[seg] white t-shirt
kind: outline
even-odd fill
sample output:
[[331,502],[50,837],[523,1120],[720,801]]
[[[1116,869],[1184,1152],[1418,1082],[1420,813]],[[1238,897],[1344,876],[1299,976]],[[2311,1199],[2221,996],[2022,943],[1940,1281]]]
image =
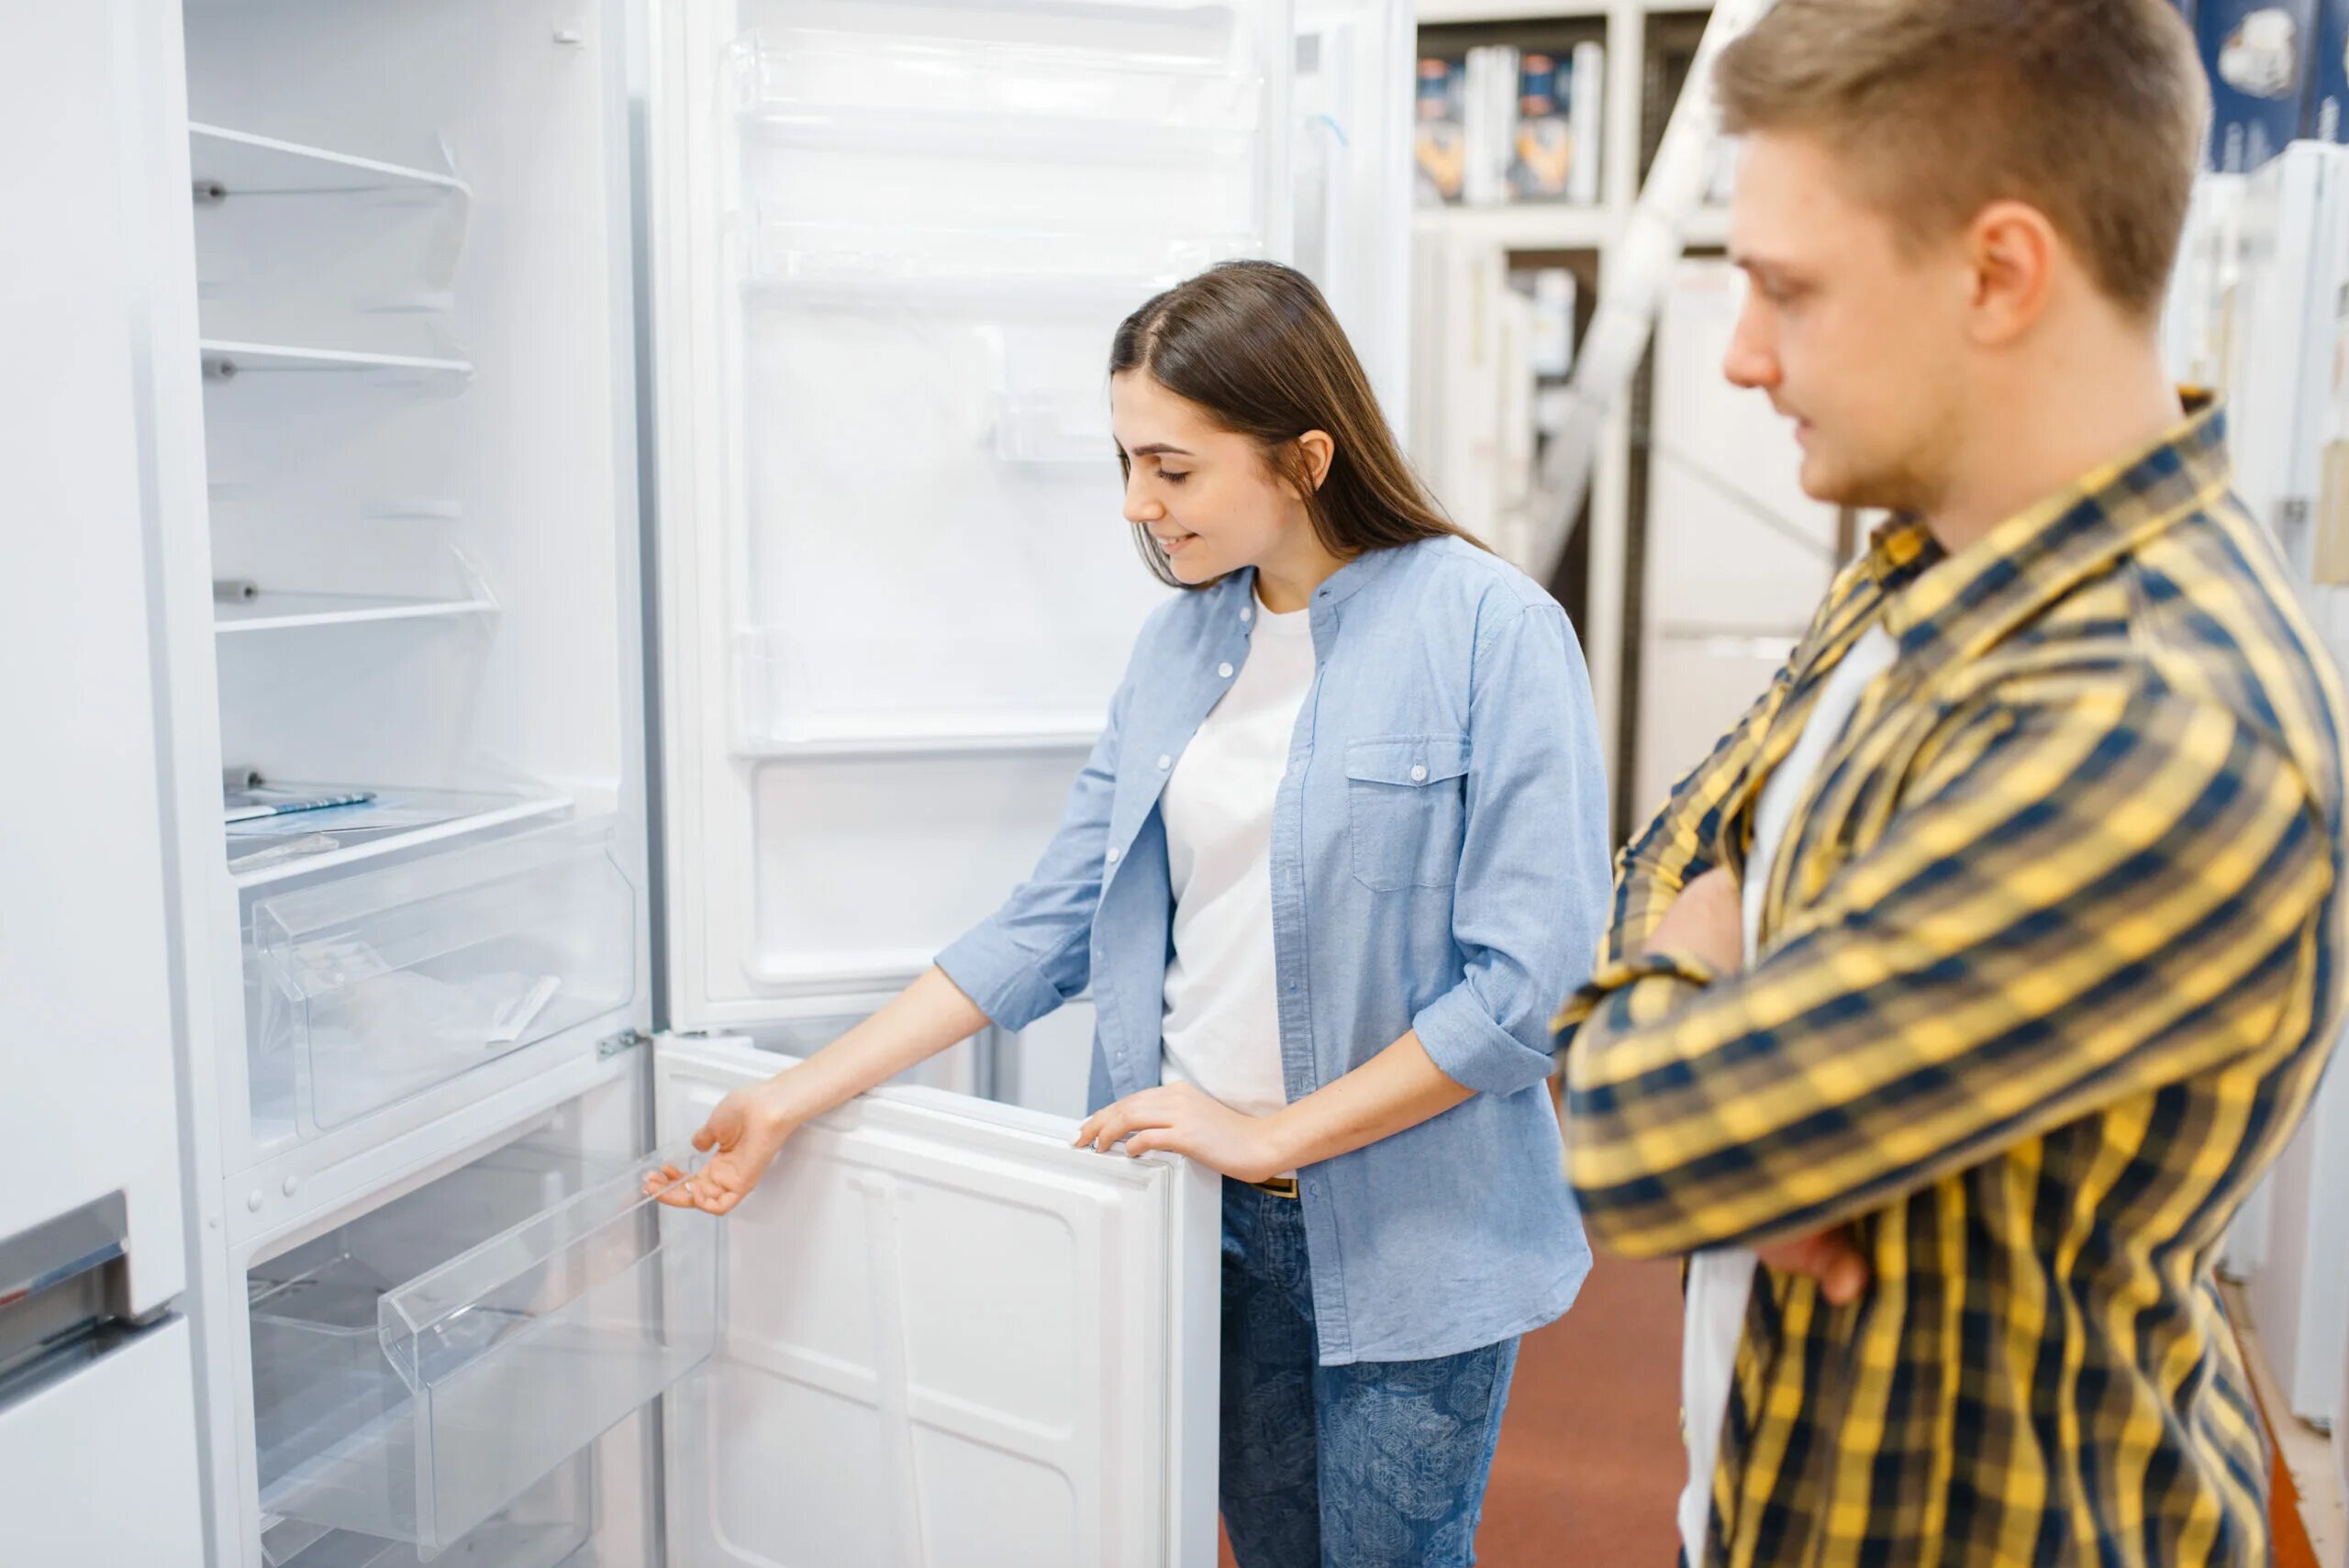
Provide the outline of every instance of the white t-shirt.
[[[1679,1502],[1678,1518],[1683,1544],[1690,1568],[1704,1568],[1714,1469],[1757,1258],[1748,1248],[1722,1248],[1699,1252],[1691,1257],[1685,1307],[1682,1386],[1690,1473]],[[1795,747],[1765,784],[1756,808],[1754,844],[1741,889],[1746,965],[1758,957],[1756,937],[1765,891],[1797,806],[1804,797],[1823,758],[1844,729],[1868,685],[1893,664],[1898,646],[1879,623],[1865,632],[1830,675]]]
[[1174,896],[1173,948],[1163,991],[1163,1076],[1168,1082],[1188,1080],[1222,1103],[1250,1115],[1267,1115],[1287,1104],[1278,1029],[1269,849],[1273,814],[1300,709],[1315,676],[1315,653],[1308,609],[1275,616],[1255,603],[1247,660],[1195,735],[1168,780],[1162,803]]

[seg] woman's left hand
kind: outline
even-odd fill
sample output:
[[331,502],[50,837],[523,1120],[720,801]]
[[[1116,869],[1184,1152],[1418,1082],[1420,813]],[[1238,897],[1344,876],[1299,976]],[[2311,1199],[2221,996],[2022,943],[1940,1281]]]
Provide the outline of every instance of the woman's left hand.
[[1175,1083],[1149,1089],[1119,1100],[1085,1119],[1074,1145],[1106,1152],[1122,1139],[1129,1157],[1158,1150],[1180,1153],[1224,1175],[1246,1182],[1261,1182],[1280,1173],[1293,1164],[1277,1147],[1270,1119],[1234,1111],[1189,1083]]

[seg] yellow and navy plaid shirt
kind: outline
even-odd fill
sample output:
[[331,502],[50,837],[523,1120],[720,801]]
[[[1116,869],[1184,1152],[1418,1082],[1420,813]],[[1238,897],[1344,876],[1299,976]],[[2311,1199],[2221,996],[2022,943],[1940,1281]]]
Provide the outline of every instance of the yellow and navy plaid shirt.
[[[2131,462],[2095,473],[1947,560],[1920,524],[1894,522],[1844,573],[1773,686],[1621,856],[1611,929],[1597,976],[1556,1020],[1567,1080],[1567,1164],[1593,1239],[1630,1256],[1677,1254],[1848,1227],[1874,1272],[1858,1302],[1831,1307],[1809,1277],[1757,1271],[1713,1485],[1710,1562],[1748,1566],[2266,1563],[2265,1440],[2211,1272],[2224,1226],[2303,1114],[2338,1018],[2343,953],[2341,684],[2258,529],[2230,494],[2221,415],[2205,409]],[[1642,945],[1687,880],[1716,865],[1743,872],[1761,787],[1792,749],[1829,672],[1880,620],[1898,646],[1797,807],[1763,901],[1758,962],[1732,977]]]

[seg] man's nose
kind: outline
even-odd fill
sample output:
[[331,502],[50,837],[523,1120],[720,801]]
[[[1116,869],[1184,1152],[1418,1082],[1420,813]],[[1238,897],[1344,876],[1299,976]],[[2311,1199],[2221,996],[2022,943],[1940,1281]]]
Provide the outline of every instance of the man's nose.
[[1743,389],[1771,391],[1780,381],[1780,366],[1750,303],[1741,314],[1723,362],[1723,373],[1732,384]]

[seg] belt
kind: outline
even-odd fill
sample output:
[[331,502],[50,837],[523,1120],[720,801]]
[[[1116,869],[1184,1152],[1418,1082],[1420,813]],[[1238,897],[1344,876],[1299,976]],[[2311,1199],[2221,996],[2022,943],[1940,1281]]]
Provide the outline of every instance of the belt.
[[1295,1176],[1285,1176],[1247,1184],[1253,1188],[1277,1197],[1295,1200],[1299,1196],[1298,1182]]

